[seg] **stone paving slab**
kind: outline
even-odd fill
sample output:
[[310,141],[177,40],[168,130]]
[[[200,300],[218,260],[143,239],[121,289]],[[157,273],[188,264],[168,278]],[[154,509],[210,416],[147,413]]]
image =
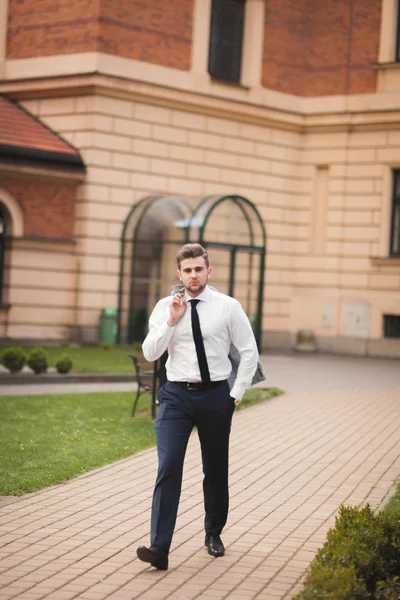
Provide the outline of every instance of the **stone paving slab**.
[[339,391],[373,389],[377,390],[388,389],[400,389],[400,360],[352,356],[341,356],[322,354],[311,354],[294,353],[286,355],[263,355],[261,359],[269,376],[266,383],[271,387],[280,387],[286,391],[291,392],[314,390],[326,391],[331,390]]
[[[136,558],[136,546],[148,542],[150,507],[157,462],[154,448],[61,485],[52,487],[0,508],[0,600],[67,600],[77,598],[84,600],[145,600],[172,599],[289,600],[299,590],[304,571],[323,542],[340,504],[370,503],[376,509],[382,504],[400,471],[400,391],[394,370],[389,372],[383,382],[380,370],[374,375],[376,384],[382,383],[382,389],[358,389],[364,377],[339,384],[335,375],[321,379],[321,390],[293,392],[235,414],[232,433],[230,470],[231,510],[223,537],[227,550],[226,557],[215,559],[209,557],[204,546],[200,451],[196,434],[191,438],[186,459],[181,503],[168,571],[163,573],[147,567]],[[301,366],[286,366],[286,378],[300,389],[307,384],[307,369],[304,360]],[[309,363],[310,373],[324,367]]]

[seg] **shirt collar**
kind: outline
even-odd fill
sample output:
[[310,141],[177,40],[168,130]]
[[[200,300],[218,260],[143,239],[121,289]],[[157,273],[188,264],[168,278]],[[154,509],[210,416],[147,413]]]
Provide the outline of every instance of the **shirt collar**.
[[195,298],[193,298],[186,293],[188,292],[185,292],[185,299],[187,302],[193,299],[196,299],[202,301],[208,301],[210,298],[211,294],[210,290],[208,286],[207,285],[201,294],[200,294]]

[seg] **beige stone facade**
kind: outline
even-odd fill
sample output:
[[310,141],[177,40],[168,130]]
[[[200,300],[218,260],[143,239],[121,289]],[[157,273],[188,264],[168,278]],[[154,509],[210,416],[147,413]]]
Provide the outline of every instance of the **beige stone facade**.
[[[249,69],[247,87],[233,87],[211,80],[206,71],[207,44],[202,33],[208,20],[195,2],[191,70],[186,71],[95,52],[67,55],[5,60],[0,92],[8,94],[79,149],[88,171],[78,190],[75,243],[37,242],[22,238],[13,245],[9,268],[9,301],[12,307],[0,322],[5,337],[65,338],[75,334],[83,341],[97,341],[100,310],[106,306],[117,307],[122,225],[134,203],[151,194],[203,196],[233,194],[244,196],[254,204],[262,216],[267,235],[267,249],[262,323],[264,348],[293,348],[297,330],[313,329],[320,350],[400,356],[400,341],[383,338],[383,314],[400,315],[400,258],[389,258],[393,169],[400,168],[400,70],[385,64],[378,71],[378,87],[375,93],[334,96],[300,97],[261,87],[261,67]],[[259,16],[266,6],[261,0],[248,2],[249,23],[259,30],[255,41],[247,31],[244,61],[261,60]],[[384,2],[382,27],[392,27],[388,16],[395,3]],[[382,33],[382,60],[389,61],[390,45]]]

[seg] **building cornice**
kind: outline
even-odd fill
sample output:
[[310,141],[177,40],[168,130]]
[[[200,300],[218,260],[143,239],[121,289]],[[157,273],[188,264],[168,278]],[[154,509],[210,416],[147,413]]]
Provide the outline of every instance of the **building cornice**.
[[262,88],[249,88],[237,86],[228,86],[198,77],[194,72],[185,72],[104,54],[86,53],[88,54],[63,56],[63,69],[60,74],[60,57],[49,57],[7,62],[24,64],[8,66],[8,79],[0,81],[0,92],[14,99],[20,100],[98,94],[230,119],[242,122],[262,125],[302,133],[365,131],[400,128],[400,92],[382,93],[342,96],[298,97]]
[[[133,101],[147,102],[155,105],[182,110],[197,112],[203,114],[228,118],[250,123],[275,126],[283,129],[301,131],[303,118],[300,113],[265,106],[259,103],[236,99],[226,98],[187,91],[157,84],[153,84],[95,72],[70,76],[54,77],[44,77],[0,82],[0,92],[15,100],[41,99],[52,97],[68,97],[82,95],[100,94],[111,97]],[[218,83],[219,88],[224,85]]]

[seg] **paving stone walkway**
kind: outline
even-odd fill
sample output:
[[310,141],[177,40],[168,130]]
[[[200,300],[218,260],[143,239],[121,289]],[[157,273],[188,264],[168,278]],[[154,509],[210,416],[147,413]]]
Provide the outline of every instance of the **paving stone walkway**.
[[291,599],[300,588],[304,571],[323,542],[340,504],[370,503],[376,509],[384,502],[400,472],[400,362],[326,357],[271,357],[263,358],[271,377],[268,384],[285,386],[289,393],[234,415],[231,448],[231,511],[223,537],[227,550],[226,557],[215,559],[209,557],[204,547],[201,467],[197,435],[192,436],[187,453],[180,510],[167,573],[149,569],[136,559],[136,545],[148,542],[150,504],[156,469],[156,452],[151,449],[107,467],[0,507],[0,599],[33,600],[50,599],[111,600],[214,599],[245,600],[254,598],[266,600]]

